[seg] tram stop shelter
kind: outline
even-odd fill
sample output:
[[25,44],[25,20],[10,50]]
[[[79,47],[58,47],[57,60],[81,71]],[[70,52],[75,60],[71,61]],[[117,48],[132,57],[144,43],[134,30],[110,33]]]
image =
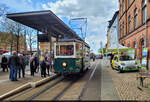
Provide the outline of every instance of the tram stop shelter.
[[[33,28],[33,29],[37,30],[38,39],[37,48],[39,54],[39,42],[49,42],[50,44],[50,53],[52,50],[52,45],[51,38],[52,36],[56,38],[56,42],[61,36],[61,39],[67,39],[65,38],[70,39],[71,38],[77,39],[83,41],[74,31],[70,28],[59,18],[51,11],[49,10],[46,10],[42,11],[37,11],[27,12],[15,13],[7,14],[7,18],[11,19],[12,20],[22,24],[29,27]],[[44,34],[39,34],[39,31],[43,33],[44,33]],[[43,35],[45,34],[46,34],[47,35]],[[51,56],[51,53],[50,54]]]

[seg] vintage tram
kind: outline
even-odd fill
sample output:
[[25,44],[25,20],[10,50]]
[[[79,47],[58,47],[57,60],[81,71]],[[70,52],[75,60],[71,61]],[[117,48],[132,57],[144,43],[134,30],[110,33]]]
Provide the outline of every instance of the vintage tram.
[[54,72],[58,74],[59,75],[65,75],[63,76],[69,75],[81,73],[88,69],[90,66],[90,48],[88,44],[83,41],[81,41],[74,39],[68,39],[64,40],[60,40],[54,43],[54,56],[55,60],[54,67]]

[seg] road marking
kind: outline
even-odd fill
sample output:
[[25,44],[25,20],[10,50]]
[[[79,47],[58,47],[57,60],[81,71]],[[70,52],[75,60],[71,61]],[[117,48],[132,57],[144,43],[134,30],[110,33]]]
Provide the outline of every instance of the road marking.
[[82,91],[79,97],[78,98],[80,101],[82,96],[83,98],[83,94],[87,88],[89,82],[92,78],[94,74],[96,69],[97,69],[98,61],[93,71],[92,70],[92,74],[91,74],[89,79],[86,83],[85,86]]
[[90,81],[94,74],[96,69],[97,69],[98,63],[97,63],[90,77],[88,81]]

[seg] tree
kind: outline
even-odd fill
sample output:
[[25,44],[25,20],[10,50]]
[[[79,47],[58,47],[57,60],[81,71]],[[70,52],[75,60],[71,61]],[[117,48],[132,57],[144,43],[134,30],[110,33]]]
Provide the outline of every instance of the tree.
[[2,23],[4,23],[6,17],[6,13],[8,13],[8,7],[6,5],[2,4],[0,4],[0,27],[1,25],[0,29],[1,33],[3,29],[2,27]]
[[26,39],[29,46],[30,52],[31,55],[32,53],[32,49],[34,44],[36,44],[37,36],[35,32],[36,31],[31,28],[26,28],[26,35],[27,35]]
[[4,4],[0,4],[0,8],[1,6],[0,11],[0,17],[1,17],[5,16],[8,10],[8,7]]
[[17,46],[15,50],[16,50],[18,54],[19,50],[19,42],[23,41],[24,40],[20,40],[20,36],[22,36],[23,32],[25,27],[22,25],[18,23],[13,21],[6,18],[5,18],[1,24],[2,24],[2,31],[0,32],[5,32],[13,35],[11,35],[10,51],[12,54],[13,47],[13,43],[16,42],[16,46]]

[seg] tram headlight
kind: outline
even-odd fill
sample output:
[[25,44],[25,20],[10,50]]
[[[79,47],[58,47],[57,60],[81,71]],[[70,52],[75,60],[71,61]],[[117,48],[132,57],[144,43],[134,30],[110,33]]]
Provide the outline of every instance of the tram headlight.
[[62,64],[63,67],[66,67],[67,65],[66,61],[65,63],[64,61]]

